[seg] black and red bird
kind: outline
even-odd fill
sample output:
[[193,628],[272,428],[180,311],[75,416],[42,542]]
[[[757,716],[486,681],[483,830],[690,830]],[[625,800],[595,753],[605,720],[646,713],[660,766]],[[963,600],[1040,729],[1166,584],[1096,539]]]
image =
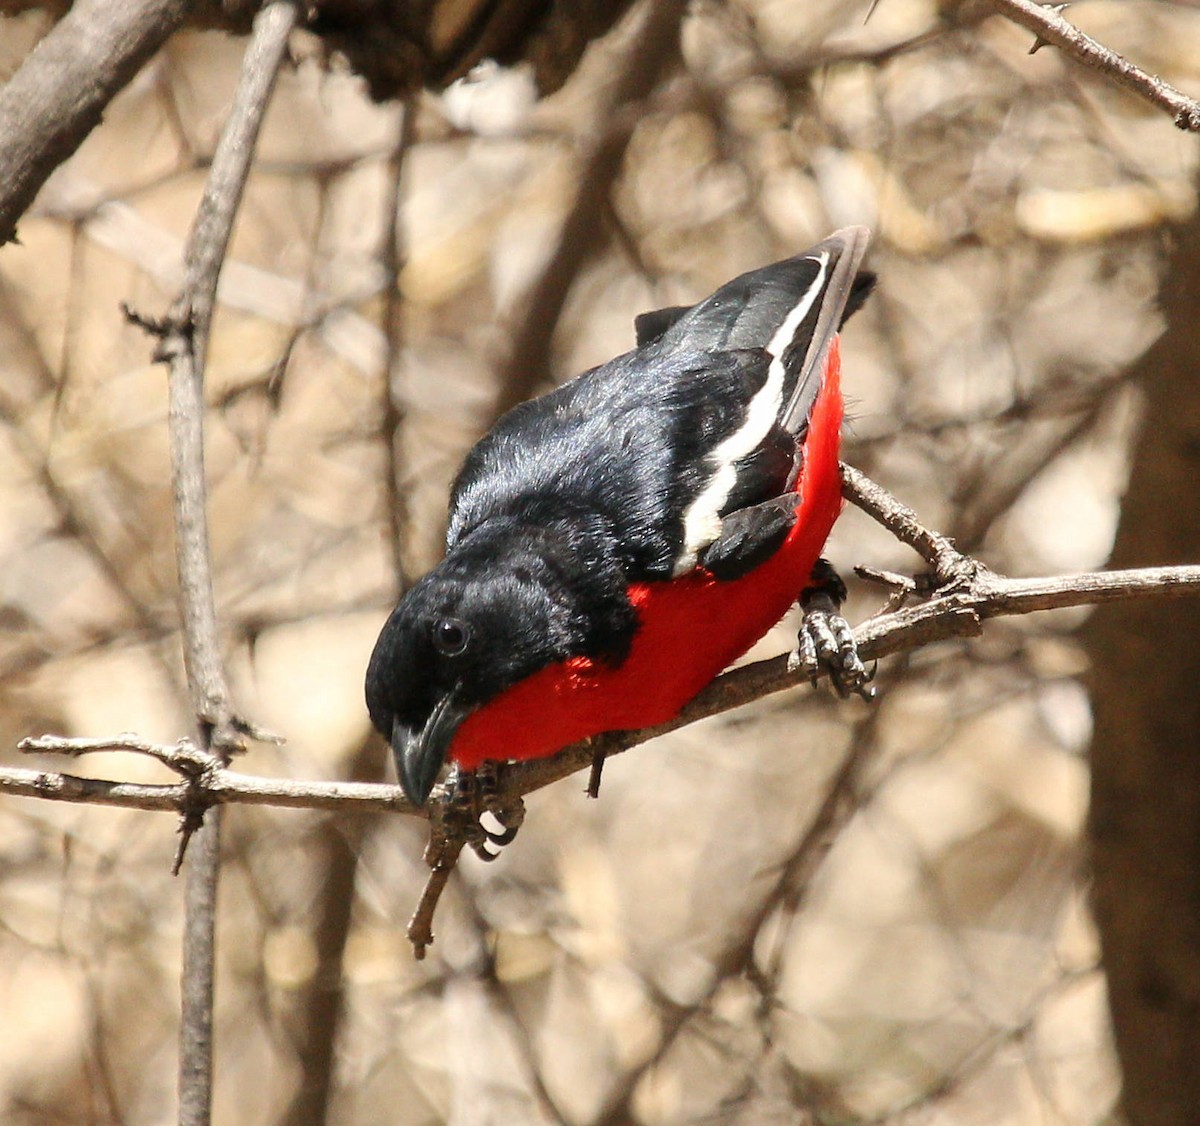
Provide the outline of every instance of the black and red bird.
[[[848,228],[796,257],[741,275],[695,306],[659,310],[636,319],[637,348],[507,413],[469,453],[452,490],[446,558],[409,589],[382,629],[366,673],[366,698],[373,724],[390,740],[403,789],[414,802],[424,803],[446,761],[470,771],[485,762],[543,757],[590,735],[663,723],[772,627],[806,591],[823,590],[817,647],[840,688],[862,689],[865,676],[843,622],[832,632],[821,614],[840,605],[839,581],[819,555],[842,505],[838,459],[843,406],[839,383],[838,330],[869,293],[874,276],[859,270],[869,237],[865,228]],[[812,640],[802,637],[808,665],[815,659]]]

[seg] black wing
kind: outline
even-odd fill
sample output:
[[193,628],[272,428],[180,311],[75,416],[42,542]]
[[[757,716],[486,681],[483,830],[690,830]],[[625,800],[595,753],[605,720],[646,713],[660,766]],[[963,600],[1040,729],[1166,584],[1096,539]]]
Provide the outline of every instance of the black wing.
[[[742,423],[748,405],[767,380],[769,357],[757,349],[706,354],[686,353],[656,357],[650,364],[642,351],[631,352],[507,413],[471,452],[461,470],[452,495],[447,545],[450,549],[484,521],[501,517],[541,525],[583,520],[611,528],[629,578],[669,576],[681,548],[683,513],[711,475],[707,456]],[[789,448],[786,467],[776,466],[776,473],[785,480],[793,457]]]
[[695,306],[660,310],[637,319],[639,347],[506,414],[469,454],[453,489],[447,544],[451,549],[484,521],[503,519],[543,525],[582,520],[611,533],[629,579],[656,578],[691,569],[700,550],[719,535],[721,516],[784,492],[795,467],[798,445],[823,376],[825,351],[845,316],[864,299],[871,281],[857,274],[868,232],[854,228],[838,233],[804,254],[738,277]]

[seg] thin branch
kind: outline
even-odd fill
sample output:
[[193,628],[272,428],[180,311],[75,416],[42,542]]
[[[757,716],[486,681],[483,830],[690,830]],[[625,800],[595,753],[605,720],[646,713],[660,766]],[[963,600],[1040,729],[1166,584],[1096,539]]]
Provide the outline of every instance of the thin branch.
[[[861,654],[868,660],[911,651],[936,641],[979,634],[983,620],[1052,609],[1138,599],[1168,599],[1200,596],[1200,564],[1013,580],[984,570],[964,588],[938,595],[925,603],[869,619],[854,632]],[[652,728],[610,734],[566,748],[551,758],[510,765],[499,779],[499,793],[506,797],[523,796],[590,766],[596,753],[616,754],[675,729],[808,682],[803,674],[787,672],[785,655],[743,666],[719,677],[669,722]],[[387,812],[429,816],[428,810],[408,803],[398,786],[379,783],[315,782],[253,776],[230,770],[212,755],[212,767],[197,784],[203,801],[212,804],[256,804],[354,813]],[[153,785],[122,783],[29,769],[0,768],[0,792],[47,799],[176,812],[187,791],[187,783]],[[44,737],[19,743],[23,751],[79,753],[75,740]],[[88,740],[86,750],[143,750],[148,744],[132,735],[105,740]],[[192,762],[192,751],[179,755],[180,744],[164,744],[148,752],[167,764],[174,756],[177,770]]]
[[992,6],[1008,19],[1032,32],[1036,37],[1032,52],[1047,44],[1057,47],[1082,64],[1100,72],[1152,104],[1171,113],[1175,124],[1185,131],[1200,132],[1200,102],[1184,94],[1159,78],[1142,70],[1117,53],[1083,33],[1061,15],[1062,4],[1044,6],[1029,0],[990,0]]
[[1010,510],[1021,495],[1039,475],[1077,442],[1094,430],[1105,401],[1097,398],[1084,410],[1073,415],[1065,414],[1055,421],[1049,434],[1032,431],[1007,445],[999,456],[979,466],[972,479],[957,490],[952,498],[956,512],[955,541],[962,544],[966,551],[973,551],[982,546],[993,525]]
[[[310,836],[316,884],[309,913],[318,966],[306,985],[296,991],[296,1010],[289,1041],[303,1076],[277,1120],[280,1126],[300,1126],[328,1122],[335,1086],[336,1063],[346,1015],[346,979],[343,972],[346,946],[352,932],[359,860],[366,828],[361,818],[322,819]],[[408,157],[416,141],[419,94],[410,91],[402,102],[396,138],[385,163],[386,182],[380,253],[382,302],[381,327],[387,345],[380,384],[380,436],[385,453],[384,514],[393,583],[387,597],[390,605],[407,586],[403,548],[407,517],[407,499],[403,485],[403,434],[405,412],[400,383],[405,365],[405,307],[399,279],[407,253],[402,211]],[[383,765],[373,733],[365,732],[347,765],[348,778],[365,782],[383,776]],[[291,342],[299,338],[298,327]]]
[[[19,411],[0,403],[0,419],[8,425],[12,444],[39,487],[42,495],[53,508],[61,531],[80,547],[100,573],[125,610],[136,621],[136,629],[148,636],[164,632],[154,611],[135,591],[129,582],[127,572],[102,541],[101,533],[84,505],[80,504],[59,478],[47,449],[34,439]],[[178,685],[178,669],[162,661],[162,667],[169,677]],[[119,636],[128,638],[131,631],[123,622]]]
[[[983,620],[994,617],[1130,599],[1200,596],[1200,566],[1180,566],[1014,580],[983,570],[963,588],[933,598],[926,603],[867,620],[854,633],[863,660],[878,659],[943,640],[979,635]],[[505,773],[501,788],[504,795],[521,796],[590,766],[595,754],[614,755],[650,739],[777,692],[808,683],[804,675],[788,672],[786,656],[782,656],[743,666],[717,678],[668,723],[638,731],[613,733],[566,749],[551,758],[515,764]]]
[[[3,766],[0,770],[0,792],[11,795],[110,807],[179,812],[188,795],[187,784],[160,785],[120,782],[61,773]],[[211,791],[211,786],[205,789],[206,794]]]
[[220,827],[219,810],[210,810],[205,825],[198,824],[195,806],[186,804],[179,830],[181,837],[175,860],[175,871],[179,869],[189,837],[194,834],[195,839],[185,885],[181,977],[181,1018],[179,1038],[178,1093],[178,1126],[208,1126],[211,1121],[213,1024],[215,981],[215,925],[220,853]]
[[426,949],[433,941],[432,921],[441,896],[456,865],[465,843],[461,837],[449,840],[432,841],[426,852],[426,860],[430,868],[430,873],[406,932],[413,949],[414,956],[418,961],[424,958]]
[[194,787],[190,781],[167,784],[129,783],[28,768],[0,767],[0,793],[68,802],[176,813],[195,795],[202,803],[214,806],[224,804],[268,805],[272,807],[335,811],[341,813],[384,812],[428,816],[406,800],[399,786],[378,783],[306,782],[244,774],[221,767],[198,779]]
[[213,729],[216,744],[236,744],[233,728],[245,729],[235,718],[222,665],[213,592],[207,524],[203,442],[205,358],[218,279],[247,177],[262,119],[298,13],[293,0],[275,0],[256,15],[233,105],[214,155],[187,247],[185,284],[167,319],[157,357],[170,363],[169,418],[176,513],[176,551],[185,644],[185,662],[195,710],[202,723]]
[[[1200,565],[1139,569],[1026,579],[1002,577],[958,552],[951,541],[925,527],[914,512],[859,472],[843,466],[844,493],[936,568],[939,584],[929,602],[876,615],[854,632],[859,651],[866,660],[907,652],[936,641],[980,634],[983,621],[992,617],[1130,599],[1200,596]],[[197,801],[202,806],[242,803],[333,809],[343,812],[386,811],[418,814],[431,818],[430,878],[409,930],[415,949],[422,952],[432,939],[432,919],[437,902],[467,838],[444,816],[453,804],[454,783],[443,783],[426,809],[416,809],[404,799],[398,786],[378,784],[316,783],[251,777],[229,770],[216,753],[179,744],[158,746],[129,735],[110,740],[65,740],[54,737],[22,742],[22,750],[79,754],[111,747],[150,754],[187,777],[179,785],[131,785],[55,773],[0,768],[0,792],[60,800],[178,811]],[[636,731],[610,733],[566,748],[551,758],[507,765],[497,778],[494,794],[497,806],[520,807],[519,798],[608,757],[686,725],[803,683],[808,678],[789,669],[786,655],[740,667],[717,678],[668,723]]]
[[153,757],[177,773],[190,777],[221,766],[221,760],[211,753],[200,750],[193,742],[185,738],[174,744],[162,744],[143,739],[132,733],[123,733],[109,738],[90,738],[45,736],[23,739],[18,744],[18,750],[27,753],[61,754],[76,757],[104,751],[124,751]]
[[[234,713],[222,661],[213,589],[206,508],[207,493],[204,460],[204,369],[217,285],[266,108],[299,13],[294,0],[273,0],[256,14],[232,107],[216,148],[186,250],[185,284],[162,327],[156,358],[169,363],[169,421],[178,577],[186,675],[195,714],[200,750],[226,758],[250,727]],[[176,871],[193,832],[199,836],[187,876],[182,972],[179,1080],[179,1126],[206,1126],[211,1120],[215,926],[220,854],[220,809],[209,811],[197,778],[188,781],[180,805],[182,824]]]
[[[289,1040],[304,1080],[294,1086],[288,1107],[275,1120],[278,1126],[308,1126],[333,1123],[334,1115],[330,1108],[336,1093],[337,1065],[348,1012],[350,983],[345,972],[346,949],[355,921],[359,864],[365,837],[373,826],[363,818],[321,818],[310,837],[318,884],[307,911],[317,957],[316,969],[306,985],[296,991],[297,1011]],[[373,779],[382,775],[382,762],[375,733],[365,731],[347,764],[347,777],[356,781]]]
[[897,539],[911,547],[932,567],[941,579],[948,581],[955,578],[965,558],[948,538],[926,528],[921,522],[917,514],[857,469],[842,463],[841,468],[844,496],[892,533]]
[[384,273],[383,329],[386,341],[386,361],[383,377],[380,431],[386,450],[385,501],[389,548],[396,591],[401,593],[408,585],[404,564],[404,547],[408,499],[402,486],[402,444],[405,418],[399,383],[404,363],[404,304],[398,280],[408,254],[400,216],[405,165],[416,138],[418,96],[411,93],[404,99],[398,137],[387,163],[386,209],[381,257]]
[[100,119],[106,106],[179,26],[192,6],[189,0],[79,0],[30,53],[0,93],[0,246],[15,239],[17,223],[52,172],[75,152]]

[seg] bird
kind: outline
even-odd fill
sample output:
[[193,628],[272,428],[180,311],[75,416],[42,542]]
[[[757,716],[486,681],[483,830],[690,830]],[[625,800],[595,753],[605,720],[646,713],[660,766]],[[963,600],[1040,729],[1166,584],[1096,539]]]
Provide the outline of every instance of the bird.
[[796,256],[740,275],[697,304],[660,309],[635,318],[635,348],[509,410],[469,452],[452,487],[444,558],[406,591],[382,628],[366,669],[365,694],[371,722],[390,744],[401,786],[413,804],[424,804],[447,763],[468,774],[488,764],[542,758],[591,735],[663,724],[779,621],[798,599],[807,611],[798,651],[811,674],[822,664],[844,696],[869,681],[840,610],[846,588],[821,553],[842,505],[839,454],[844,407],[840,386],[840,329],[874,286],[874,274],[862,268],[870,232],[849,226]]

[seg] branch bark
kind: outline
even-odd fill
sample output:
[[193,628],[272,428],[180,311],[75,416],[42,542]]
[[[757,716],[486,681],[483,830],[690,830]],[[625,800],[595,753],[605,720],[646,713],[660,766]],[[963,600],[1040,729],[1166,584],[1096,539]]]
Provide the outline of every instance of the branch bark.
[[[81,741],[48,736],[21,741],[17,748],[28,753],[80,753],[105,750],[142,750],[184,774],[188,780],[172,784],[131,784],[30,769],[0,768],[0,792],[47,799],[177,812],[193,787],[197,798],[207,804],[257,804],[347,812],[387,812],[429,816],[428,810],[409,804],[398,786],[379,783],[318,782],[259,777],[230,770],[214,754],[207,757],[194,746],[181,753],[179,743],[156,746],[131,737]],[[934,597],[927,602],[866,620],[854,633],[864,659],[876,659],[920,648],[937,641],[980,634],[984,620],[1045,610],[1120,601],[1161,600],[1200,596],[1200,565],[1088,573],[1028,579],[1009,578],[986,570],[963,587]],[[802,673],[788,672],[784,655],[740,667],[717,678],[672,721],[655,727],[608,735],[566,748],[551,758],[510,765],[500,780],[501,796],[521,797],[590,766],[597,752],[617,754],[673,730],[807,682]]]
[[1200,132],[1200,102],[1184,94],[1159,78],[1144,71],[1117,53],[1083,33],[1059,13],[1066,4],[1045,6],[1032,0],[990,0],[994,8],[1008,19],[1032,32],[1036,37],[1031,53],[1048,44],[1057,47],[1080,63],[1097,71],[1154,105],[1171,113],[1175,124],[1185,131]]
[[78,0],[61,20],[36,46],[0,93],[0,246],[16,239],[17,223],[52,172],[74,152],[101,119],[105,107],[181,24],[192,5],[188,0]]

